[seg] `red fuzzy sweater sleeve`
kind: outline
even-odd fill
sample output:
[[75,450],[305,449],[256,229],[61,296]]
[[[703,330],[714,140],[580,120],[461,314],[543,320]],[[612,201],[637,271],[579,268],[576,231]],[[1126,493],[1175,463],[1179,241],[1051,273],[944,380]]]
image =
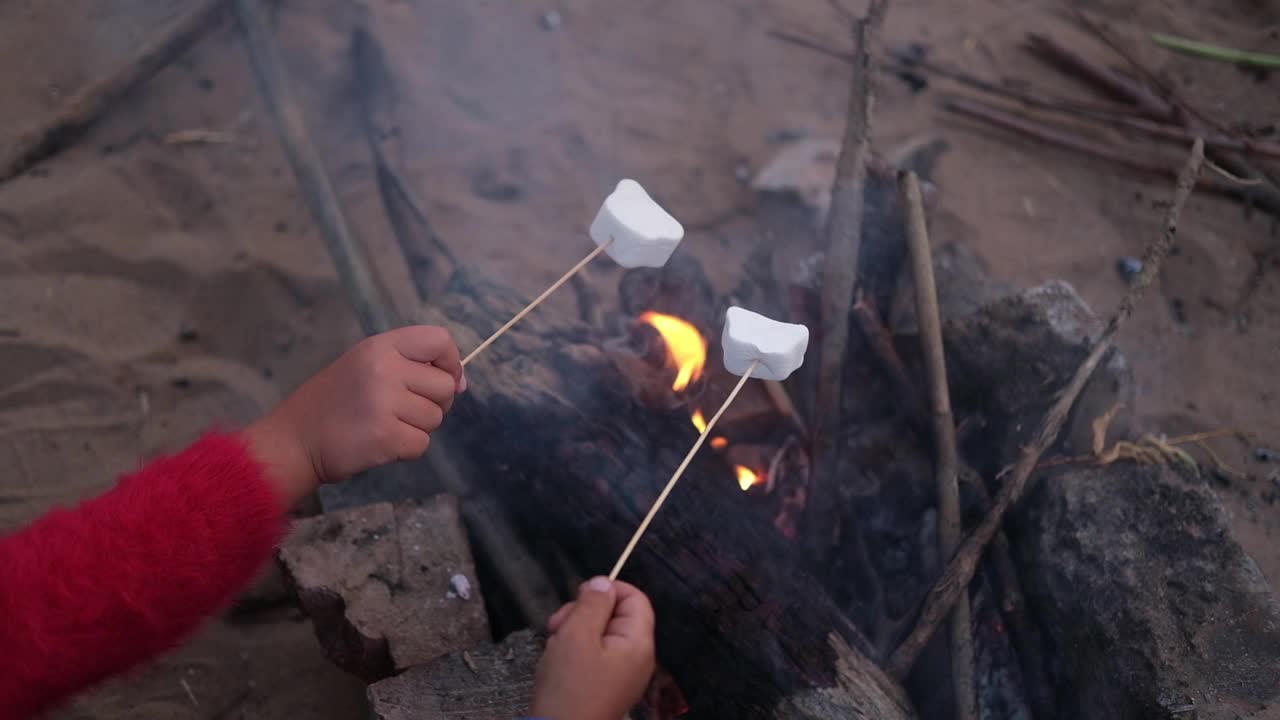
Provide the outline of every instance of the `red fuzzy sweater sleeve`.
[[212,614],[226,606],[270,558],[285,529],[285,509],[265,476],[265,470],[238,435],[211,434],[181,453],[155,461],[134,474],[123,477],[115,488],[72,509],[51,512],[29,527],[0,540],[0,720],[29,717],[76,692],[173,647]]

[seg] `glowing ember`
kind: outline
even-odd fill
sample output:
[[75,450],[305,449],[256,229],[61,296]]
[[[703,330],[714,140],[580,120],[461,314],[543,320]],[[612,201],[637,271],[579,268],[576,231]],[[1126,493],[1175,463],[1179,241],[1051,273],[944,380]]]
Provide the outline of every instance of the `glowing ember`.
[[679,318],[650,311],[641,315],[640,320],[653,326],[662,336],[666,344],[669,362],[679,370],[671,388],[675,391],[684,390],[690,383],[701,376],[706,361],[707,343],[694,326]]
[[739,485],[744,492],[760,482],[760,476],[755,472],[743,466],[735,466]]
[[[696,410],[691,419],[693,424],[699,433],[705,431],[707,424],[705,418],[700,410]],[[728,447],[729,442],[727,438],[723,437],[712,437],[710,440],[711,447],[716,450],[722,450]]]

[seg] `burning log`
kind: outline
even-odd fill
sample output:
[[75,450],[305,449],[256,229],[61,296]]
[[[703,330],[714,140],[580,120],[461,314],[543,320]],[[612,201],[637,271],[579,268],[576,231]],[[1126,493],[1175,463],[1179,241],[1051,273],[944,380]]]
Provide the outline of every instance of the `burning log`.
[[[659,658],[680,683],[695,714],[742,718],[906,718],[914,716],[904,692],[869,659],[869,644],[804,567],[796,549],[754,511],[727,467],[705,451],[691,463],[689,478],[650,529],[629,563],[626,577],[649,593],[657,610]],[[604,350],[603,340],[594,330],[547,312],[533,314],[469,367],[470,391],[455,405],[450,438],[474,459],[476,473],[488,477],[512,517],[529,534],[551,539],[588,575],[606,572],[696,434],[686,412],[643,406],[621,365]],[[524,304],[509,292],[459,274],[441,308],[427,311],[427,319],[454,328],[461,345],[470,347]]]

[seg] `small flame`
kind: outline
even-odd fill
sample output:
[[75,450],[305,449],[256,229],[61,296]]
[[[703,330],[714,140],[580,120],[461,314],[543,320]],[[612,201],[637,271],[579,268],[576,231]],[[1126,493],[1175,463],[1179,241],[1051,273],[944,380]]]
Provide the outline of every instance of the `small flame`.
[[701,376],[706,361],[707,343],[694,326],[682,319],[650,311],[641,315],[640,320],[653,326],[663,337],[666,344],[669,361],[679,370],[671,388],[675,391],[684,390],[690,383]]
[[[707,425],[705,418],[700,410],[695,410],[691,419],[693,424],[699,433],[705,432]],[[710,444],[713,449],[720,450],[726,449],[729,443],[727,438],[720,436],[710,438]]]
[[735,467],[739,485],[744,492],[749,490],[753,486],[760,482],[760,478],[759,474],[744,466],[739,465]]

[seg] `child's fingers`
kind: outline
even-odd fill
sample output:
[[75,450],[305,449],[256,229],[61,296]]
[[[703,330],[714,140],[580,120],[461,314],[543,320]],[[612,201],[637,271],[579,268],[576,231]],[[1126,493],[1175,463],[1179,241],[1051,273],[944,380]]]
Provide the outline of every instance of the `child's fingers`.
[[425,433],[431,433],[438,429],[443,422],[445,410],[434,402],[426,398],[413,394],[403,394],[395,411],[396,418],[415,429]]
[[616,581],[617,602],[611,619],[604,634],[608,637],[624,638],[628,640],[650,640],[654,634],[655,616],[650,600],[644,593],[634,586],[624,582]]
[[615,584],[606,578],[597,577],[583,584],[573,610],[562,623],[561,633],[571,636],[575,640],[585,643],[594,643],[598,646],[613,615],[616,595]]
[[430,434],[401,420],[394,436],[396,459],[403,461],[410,461],[418,459],[428,450],[430,443]]
[[406,358],[419,363],[428,363],[448,373],[456,383],[461,383],[462,371],[460,353],[450,332],[443,328],[431,326],[414,326],[396,330],[391,332],[394,347]]
[[574,602],[569,602],[556,611],[547,621],[547,629],[549,633],[554,634],[558,631],[567,617],[571,614],[576,603]]
[[443,370],[432,366],[413,363],[405,363],[409,366],[405,369],[405,383],[410,392],[422,397],[437,405],[447,414],[453,403],[456,395],[456,383],[454,377]]

